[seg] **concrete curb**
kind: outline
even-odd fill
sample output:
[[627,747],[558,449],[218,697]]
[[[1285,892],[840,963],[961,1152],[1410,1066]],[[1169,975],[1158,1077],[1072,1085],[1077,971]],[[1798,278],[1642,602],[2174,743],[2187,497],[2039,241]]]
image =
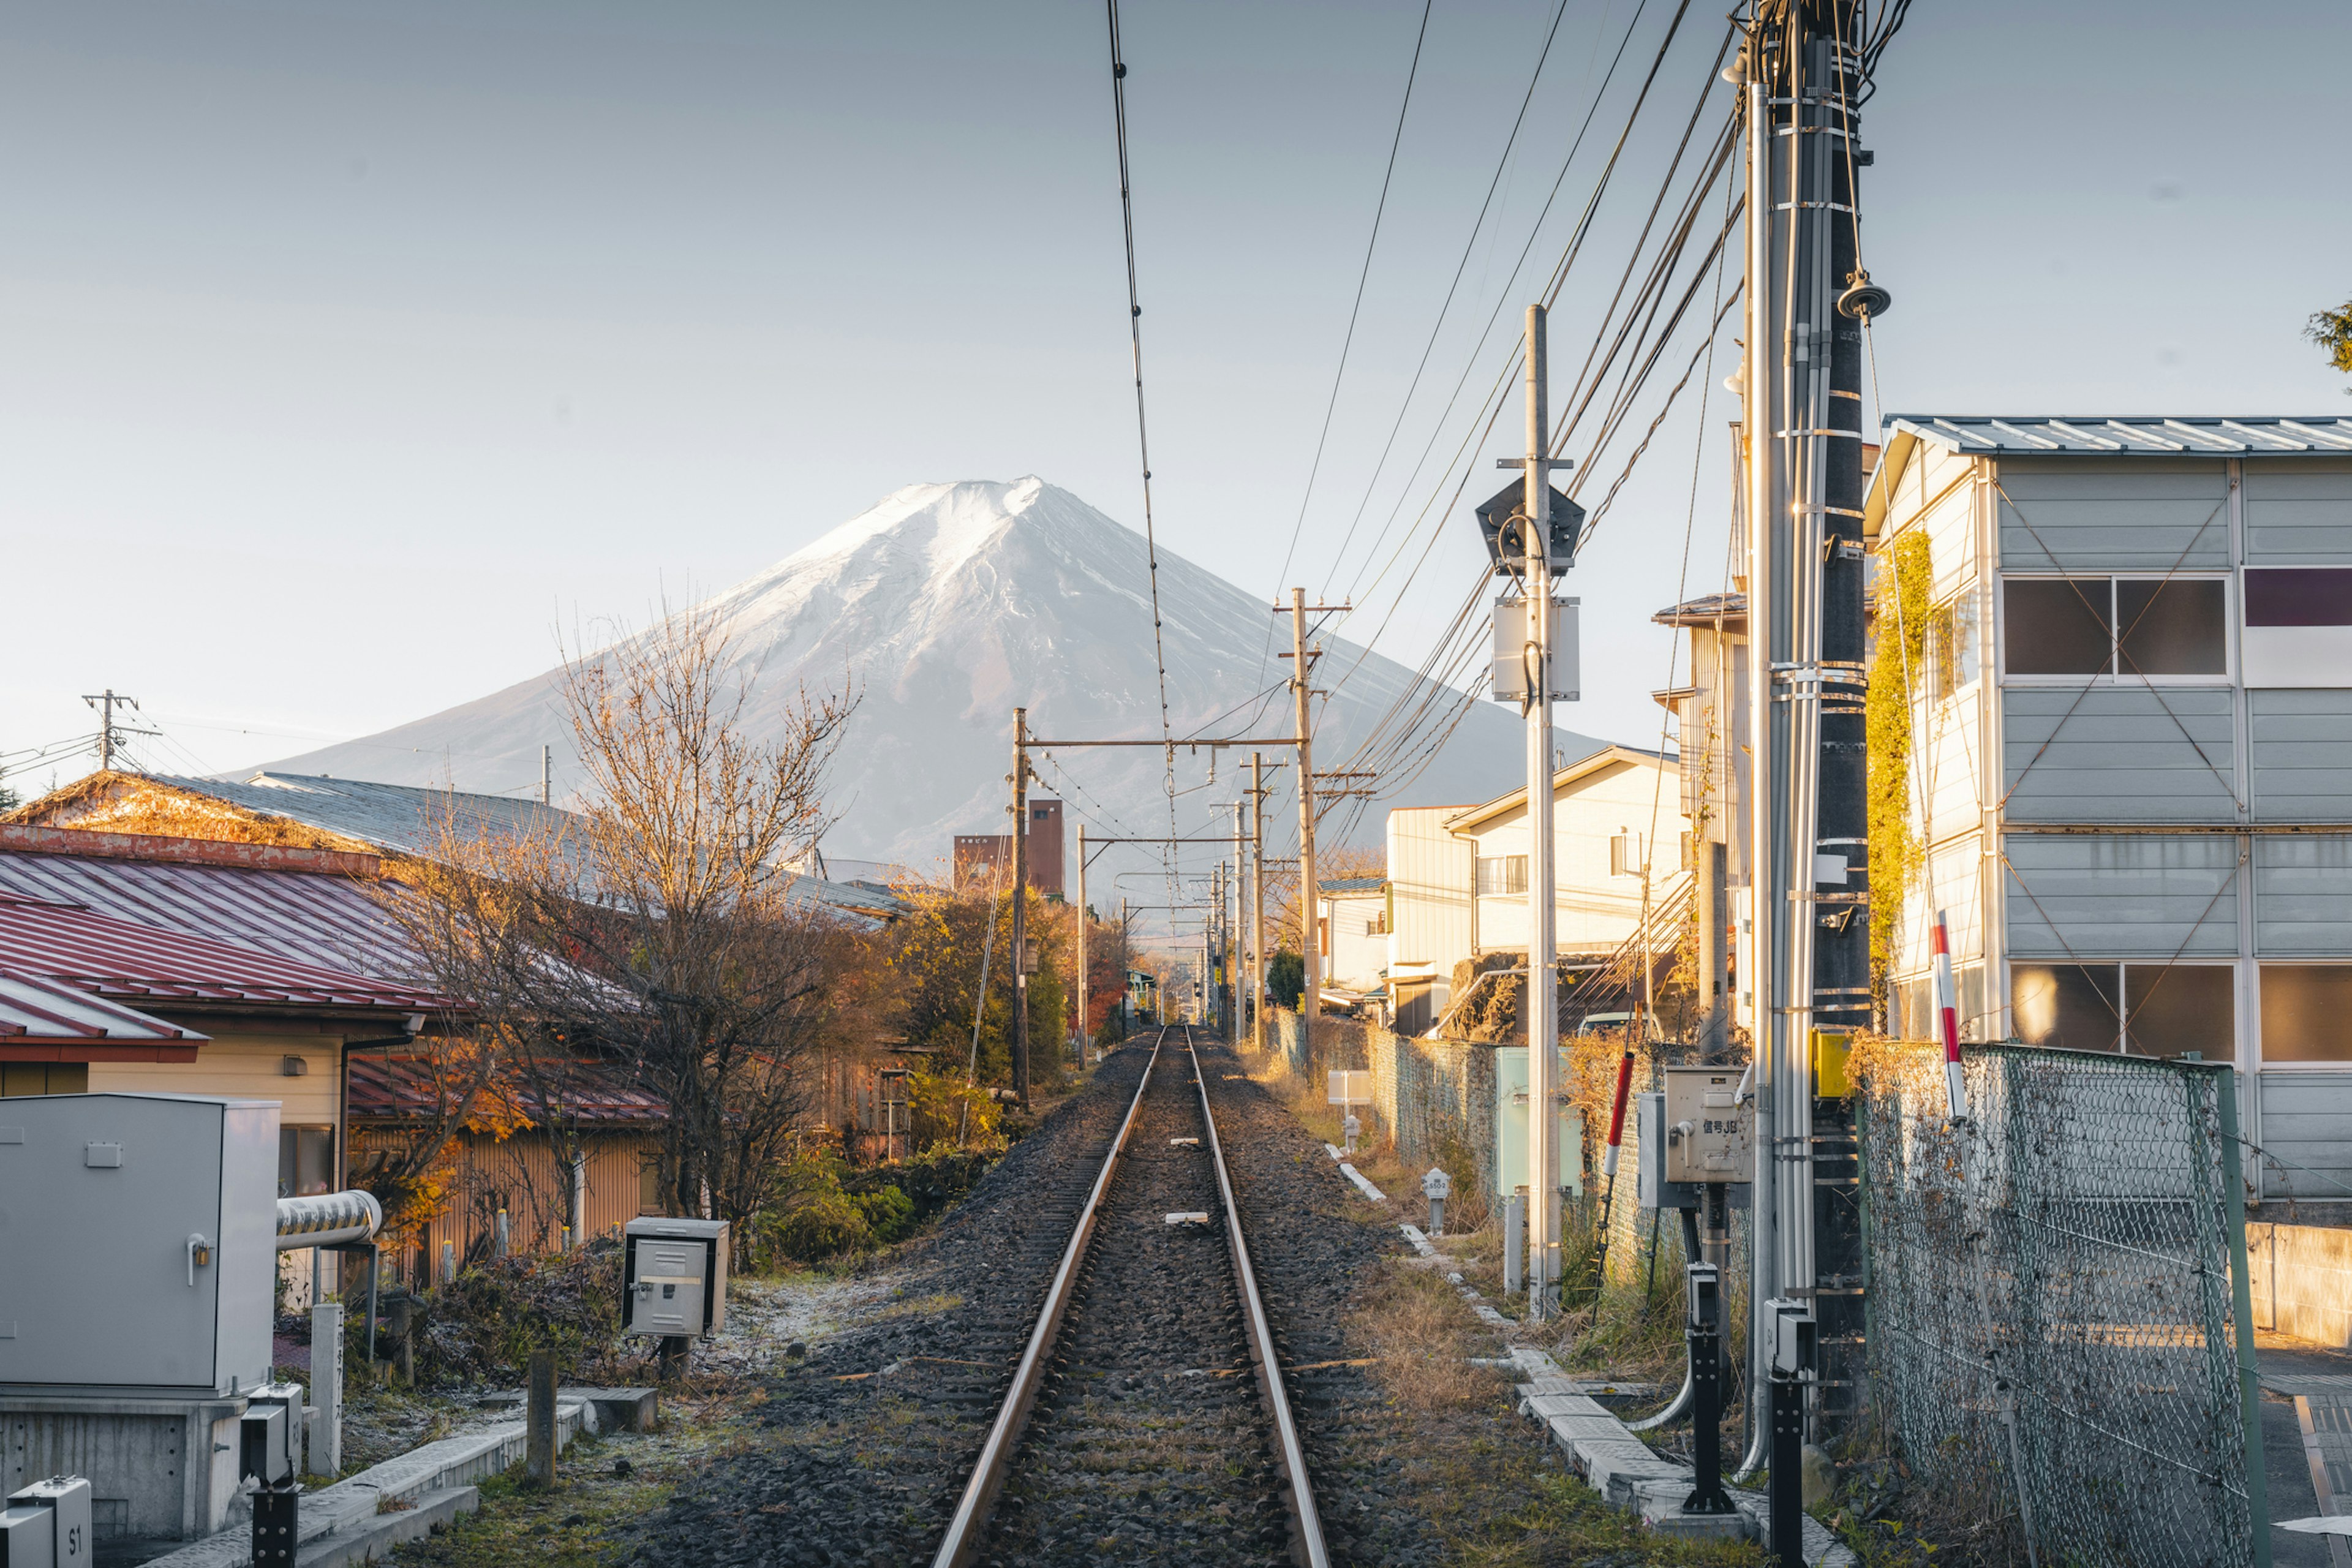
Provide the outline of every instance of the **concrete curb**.
[[[436,1440],[301,1498],[299,1509],[298,1563],[311,1568],[311,1544],[318,1542],[320,1564],[369,1561],[367,1556],[326,1556],[331,1546],[367,1546],[388,1526],[419,1510],[411,1508],[385,1515],[383,1503],[415,1500],[420,1510],[430,1497],[446,1520],[472,1508],[451,1500],[457,1491],[474,1495],[474,1483],[506,1471],[525,1458],[528,1442],[524,1423],[509,1423],[478,1433]],[[246,1521],[152,1561],[148,1568],[250,1568],[251,1550],[249,1513]],[[583,1430],[598,1430],[595,1405],[583,1400],[558,1401],[556,1435],[559,1453]]]
[[461,1515],[476,1511],[479,1505],[478,1489],[469,1486],[436,1489],[419,1496],[415,1508],[378,1516],[378,1522],[369,1529],[323,1537],[298,1549],[296,1568],[341,1568],[388,1560],[394,1549],[443,1529]]
[[1346,1161],[1339,1148],[1327,1142],[1324,1147],[1330,1158],[1338,1163],[1340,1171],[1370,1201],[1384,1204],[1388,1201],[1386,1195],[1366,1178],[1349,1163]]

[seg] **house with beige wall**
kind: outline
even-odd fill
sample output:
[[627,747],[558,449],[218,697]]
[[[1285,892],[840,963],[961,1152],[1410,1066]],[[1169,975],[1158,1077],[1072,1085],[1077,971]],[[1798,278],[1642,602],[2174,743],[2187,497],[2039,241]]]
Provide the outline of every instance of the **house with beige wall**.
[[[1400,808],[1387,819],[1391,917],[1389,971],[1400,1029],[1417,1034],[1435,1025],[1448,1005],[1454,964],[1496,953],[1525,955],[1529,939],[1528,792],[1521,789],[1471,806]],[[1687,895],[1690,828],[1674,755],[1611,744],[1553,775],[1556,948],[1565,963],[1591,965],[1606,959],[1641,928],[1646,910],[1653,915]]]

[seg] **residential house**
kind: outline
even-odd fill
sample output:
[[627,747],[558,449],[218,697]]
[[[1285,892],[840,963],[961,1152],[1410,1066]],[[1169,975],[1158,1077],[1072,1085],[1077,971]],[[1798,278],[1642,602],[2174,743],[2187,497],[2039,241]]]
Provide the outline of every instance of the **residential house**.
[[[1675,756],[1612,744],[1554,773],[1554,903],[1557,953],[1570,969],[1596,970],[1645,930],[1663,952],[1671,949],[1675,924],[1687,913],[1689,831]],[[1476,806],[1400,808],[1388,816],[1389,973],[1399,1028],[1416,1034],[1437,1025],[1449,1003],[1454,964],[1496,954],[1526,955],[1529,903],[1527,794],[1524,787]]]
[[1931,606],[1921,668],[1880,658],[1873,680],[1902,679],[1914,716],[1912,818],[1925,864],[1911,886],[1874,889],[1902,901],[1891,969],[1890,1024],[1911,1036],[1930,1036],[1930,931],[1939,913],[1948,931],[1964,1037],[2237,1064],[2247,1137],[2275,1157],[2250,1160],[2265,1194],[2337,1198],[2352,1175],[2352,421],[2326,416],[2057,418],[1908,416],[1895,418],[1865,505],[1877,555],[1876,639],[1889,647],[1892,561],[1910,540],[1925,541]]
[[1318,935],[1320,974],[1325,985],[1360,995],[1379,990],[1387,967],[1387,883],[1382,877],[1318,879]]

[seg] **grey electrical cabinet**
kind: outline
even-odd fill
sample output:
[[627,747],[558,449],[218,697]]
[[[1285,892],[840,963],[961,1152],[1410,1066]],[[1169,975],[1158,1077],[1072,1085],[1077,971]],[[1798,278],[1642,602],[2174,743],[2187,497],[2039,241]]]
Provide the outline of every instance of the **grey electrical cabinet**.
[[0,1396],[76,1395],[192,1397],[248,1392],[268,1381],[276,1270],[276,1193],[279,1108],[277,1102],[163,1095],[103,1093],[0,1099]]
[[670,1337],[708,1335],[724,1327],[726,1279],[729,1261],[730,1226],[725,1221],[639,1217],[625,1225],[625,1282],[623,1328],[626,1334]]

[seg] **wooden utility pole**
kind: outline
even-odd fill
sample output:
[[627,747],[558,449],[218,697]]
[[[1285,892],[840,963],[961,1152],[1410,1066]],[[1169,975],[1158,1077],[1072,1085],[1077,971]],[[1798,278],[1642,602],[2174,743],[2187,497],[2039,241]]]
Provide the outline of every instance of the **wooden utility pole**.
[[1253,1049],[1262,1054],[1265,1047],[1264,1026],[1265,946],[1263,841],[1265,795],[1262,754],[1255,752],[1251,755],[1251,835],[1250,890],[1252,961],[1249,1001]]
[[1088,915],[1086,893],[1087,850],[1085,824],[1081,821],[1076,825],[1076,976],[1078,1059],[1081,1066],[1086,1063],[1090,1035],[1089,1023]]
[[1030,1105],[1030,1068],[1025,913],[1027,874],[1025,845],[1027,815],[1025,788],[1028,773],[1025,742],[1025,708],[1014,708],[1012,828],[1009,849],[1013,870],[1011,930],[1012,964],[1014,978],[1012,1069],[1018,1103],[1025,1110]]
[[1246,965],[1244,923],[1246,917],[1244,848],[1244,802],[1237,800],[1234,805],[1233,921],[1228,932],[1228,972],[1234,997],[1234,1011],[1230,1021],[1229,1038],[1238,1046],[1247,1016],[1245,995]]
[[1311,756],[1311,669],[1305,637],[1306,605],[1303,588],[1295,587],[1291,598],[1294,710],[1300,811],[1299,899],[1303,984],[1300,1008],[1302,1058],[1311,1062],[1312,1022],[1319,1014],[1319,959],[1318,937],[1318,891],[1315,870],[1314,775]]

